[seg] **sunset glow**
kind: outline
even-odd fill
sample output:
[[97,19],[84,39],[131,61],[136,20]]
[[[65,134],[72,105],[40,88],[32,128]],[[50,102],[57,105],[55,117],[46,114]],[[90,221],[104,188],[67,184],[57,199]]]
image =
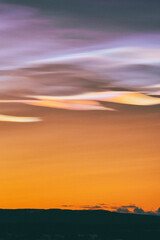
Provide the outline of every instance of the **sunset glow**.
[[159,18],[159,14],[152,16],[144,22],[145,14],[150,14],[150,9],[142,4],[141,9],[144,15],[134,13],[135,9],[125,3],[125,7],[117,1],[109,4],[105,1],[83,1],[71,9],[60,4],[47,3],[43,6],[42,1],[21,1],[8,1],[0,1],[0,125],[0,208],[38,208],[85,209],[104,209],[115,211],[124,206],[133,213],[135,207],[142,208],[144,212],[152,211],[156,212],[160,205],[160,166],[159,155],[160,143],[159,139],[160,125],[160,32],[155,22],[155,18]]

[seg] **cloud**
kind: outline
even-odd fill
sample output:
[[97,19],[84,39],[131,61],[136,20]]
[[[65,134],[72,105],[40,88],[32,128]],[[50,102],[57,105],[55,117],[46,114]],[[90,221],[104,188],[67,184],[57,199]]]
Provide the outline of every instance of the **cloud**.
[[76,94],[77,93],[97,91],[104,91],[113,88],[119,88],[128,89],[132,91],[144,92],[150,93],[149,89],[144,88],[149,84],[158,85],[159,79],[160,50],[153,47],[149,49],[141,47],[137,48],[121,47],[119,48],[115,47],[111,48],[92,51],[80,52],[80,48],[77,54],[65,54],[58,57],[33,61],[27,64],[24,62],[24,66],[18,69],[2,70],[0,79],[2,91],[15,93],[15,91],[22,93],[24,90],[29,93],[48,95]]
[[136,31],[153,30],[151,31],[159,30],[159,26],[158,24],[160,19],[158,10],[160,5],[159,1],[155,0],[151,1],[148,0],[144,1],[139,1],[137,0],[130,2],[126,0],[114,0],[110,1],[98,0],[86,0],[81,1],[69,0],[67,6],[65,0],[56,0],[52,1],[48,0],[41,0],[37,1],[29,0],[1,0],[2,2],[6,2],[31,6],[35,7],[47,15],[53,16],[59,14],[61,17],[65,15],[72,24],[72,26],[77,26],[81,27],[88,26],[96,28],[107,29],[126,31]]
[[125,206],[121,206],[120,208],[116,208],[118,212],[125,213],[130,213],[139,214],[154,215],[159,215],[159,212],[157,211],[145,211],[141,208],[135,205],[127,205]]
[[[54,16],[42,14],[41,2],[39,4],[40,8],[33,7],[32,2],[28,6],[0,3],[0,9],[1,13],[0,18],[1,23],[0,32],[1,37],[0,42],[1,49],[0,54],[0,82],[1,86],[0,95],[5,94],[9,96],[9,99],[22,99],[18,101],[9,101],[15,104],[20,103],[35,106],[73,110],[104,110],[113,111],[117,110],[116,104],[124,104],[136,106],[152,106],[160,103],[158,96],[157,88],[144,88],[147,86],[159,86],[160,44],[160,36],[159,32],[146,32],[129,34],[127,30],[123,32],[94,28],[83,25],[82,12],[83,3],[79,3],[81,16],[79,20],[81,24],[75,27],[68,19],[73,18],[74,12],[68,16],[67,12],[71,13],[69,9],[65,8],[63,18],[56,14],[52,15]],[[55,2],[54,6],[55,12],[65,7]],[[102,1],[99,6],[103,12],[103,5],[109,7]],[[105,103],[114,103],[114,108],[108,107]],[[108,6],[114,9],[117,2]],[[72,2],[73,6],[77,8],[74,2]],[[92,16],[90,9],[87,9]],[[46,11],[50,11],[49,6]]]
[[118,207],[117,212],[122,213],[131,213],[131,211],[125,208],[119,208]]
[[44,100],[40,101],[29,101],[25,103],[27,104],[35,106],[39,106],[43,107],[54,108],[70,110],[103,110],[107,110],[114,111],[114,109],[113,108],[109,108],[101,106],[98,102],[92,101],[82,101],[84,100],[77,101],[79,100],[71,101],[65,101],[61,100],[53,101],[47,101]]
[[109,91],[105,92],[93,92],[76,95],[64,96],[31,96],[27,96],[33,98],[40,100],[36,101],[28,102],[28,104],[43,106],[63,108],[65,109],[80,110],[84,108],[85,110],[85,107],[92,110],[92,106],[95,110],[97,109],[102,110],[106,109],[107,110],[113,110],[106,107],[101,107],[99,106],[99,102],[108,102],[126,104],[131,105],[135,105],[146,106],[160,104],[160,99],[142,94],[141,93],[124,91],[125,92],[119,91]]
[[84,205],[80,207],[83,209],[90,210],[104,210],[104,207],[100,205]]
[[160,214],[160,208],[158,208],[156,212],[159,214]]
[[137,207],[134,205],[123,205],[121,206],[122,208],[133,209]]
[[114,211],[121,213],[131,213],[138,214],[153,215],[159,215],[159,212],[157,211],[145,211],[141,208],[135,205],[124,205],[117,207],[118,206],[113,206],[110,208],[115,210]]
[[[101,104],[104,102],[118,103],[132,105],[144,106],[155,105],[160,103],[160,98],[151,97],[144,94],[133,92],[123,91],[109,91],[105,92],[93,92],[75,95],[65,96],[38,96],[30,95],[32,96],[27,96],[26,95],[27,99],[15,100],[0,100],[0,104],[5,103],[12,103],[16,104],[21,103],[21,104],[37,106],[51,108],[55,108],[69,110],[85,111],[92,110],[102,110],[115,111],[115,109],[104,106]],[[19,120],[14,118],[12,118],[12,120],[17,121],[28,121],[23,119]],[[5,122],[7,118],[1,117],[1,121],[4,119]],[[35,119],[32,119],[32,121],[36,121],[36,117]]]
[[1,49],[0,56],[0,64],[1,74],[0,81],[2,91],[12,90],[16,88],[20,91],[26,90],[32,92],[47,94],[55,94],[62,91],[68,94],[71,87],[74,92],[82,92],[104,90],[109,87],[117,87],[134,89],[139,90],[139,88],[149,84],[159,84],[160,43],[160,34],[151,32],[139,34],[134,32],[131,36],[127,31],[123,35],[118,32],[114,33],[109,31],[96,30],[86,27],[74,27],[67,23],[65,13],[63,19],[57,16],[45,15],[37,8],[1,3],[0,6],[1,12],[0,21],[2,22],[0,30],[1,37],[0,42]]
[[[125,92],[119,91],[109,91],[105,92],[94,92],[75,95],[63,96],[36,96],[32,95],[26,97],[30,98],[30,100],[4,100],[0,100],[0,103],[20,103],[38,106],[53,108],[59,108],[71,110],[109,110],[113,111],[114,109],[101,106],[99,102],[108,102],[125,104],[134,105],[142,105],[140,106],[147,105],[145,106],[160,104],[160,99],[154,97],[148,96],[144,94],[133,92],[123,91]],[[38,100],[31,100],[32,99],[34,99],[34,98]]]
[[160,208],[156,211],[145,211],[141,208],[133,204],[134,205],[128,205],[116,206],[108,205],[104,203],[98,203],[100,204],[90,205],[82,205],[78,206],[65,204],[66,205],[61,205],[62,208],[73,209],[93,210],[101,210],[114,212],[121,213],[139,214],[146,215],[160,215]]
[[65,204],[60,206],[63,208],[70,208],[75,207],[73,205]]
[[36,122],[40,121],[40,118],[30,117],[20,117],[14,116],[4,115],[0,115],[0,121],[7,122],[12,122],[23,123]]
[[[68,72],[67,70],[67,75],[66,79],[59,71],[59,77],[65,81],[68,78],[72,79],[79,75],[79,81],[85,79],[92,79],[93,83],[97,82],[106,87],[109,85],[111,87],[122,87],[139,90],[140,88],[152,83],[157,85],[159,82],[159,77],[160,51],[160,47],[155,47],[153,42],[153,47],[149,47],[137,46],[138,47],[120,46],[123,44],[130,45],[130,42],[126,40],[125,42],[119,42],[119,47],[116,46],[108,48],[107,47],[102,49],[98,50],[82,52],[82,51],[75,54],[69,54],[51,58],[38,60],[30,63],[34,66],[38,65],[39,66],[49,65],[53,65],[53,67],[57,65],[62,65],[61,71],[65,71],[67,65],[68,67],[72,66],[72,72],[70,67]],[[145,44],[146,40],[144,35],[143,40],[143,44]]]
[[136,207],[134,210],[134,213],[139,214],[144,214],[145,213],[143,209],[141,208]]

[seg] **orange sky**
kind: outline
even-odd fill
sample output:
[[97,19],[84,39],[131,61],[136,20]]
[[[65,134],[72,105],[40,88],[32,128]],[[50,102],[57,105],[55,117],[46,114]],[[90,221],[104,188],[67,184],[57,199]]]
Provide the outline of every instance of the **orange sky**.
[[118,207],[127,212],[127,205],[133,213],[144,213],[151,211],[158,215],[160,206],[160,143],[159,139],[160,133],[160,38],[159,24],[160,20],[159,4],[154,4],[150,1],[133,1],[124,5],[119,1],[80,1],[70,0],[70,4],[66,5],[65,0],[57,1],[29,1],[0,0],[0,147],[0,208],[39,208],[106,209],[118,211]]
[[[0,198],[1,208],[53,208],[62,207],[62,205],[72,205],[71,208],[78,208],[84,205],[94,206],[93,205],[105,204],[110,207],[132,204],[142,208],[147,211],[151,210],[155,211],[159,206],[160,199],[159,174],[160,165],[159,158],[159,122],[160,116],[158,106],[153,107],[131,107],[119,105],[120,111],[116,112],[92,111],[91,112],[58,110],[27,106],[23,106],[25,114],[31,113],[42,115],[44,119],[44,122],[30,123],[0,123],[1,134],[0,141],[0,185],[1,193]],[[15,114],[18,115],[18,109],[22,109],[20,104],[14,110]],[[3,112],[6,109],[4,104]]]

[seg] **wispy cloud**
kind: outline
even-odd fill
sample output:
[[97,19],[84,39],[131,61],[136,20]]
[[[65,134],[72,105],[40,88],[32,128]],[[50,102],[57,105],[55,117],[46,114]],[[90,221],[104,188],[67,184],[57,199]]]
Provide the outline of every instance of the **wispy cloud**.
[[[106,92],[94,92],[76,95],[64,96],[33,96],[35,95],[28,96],[29,100],[0,100],[0,103],[15,103],[13,104],[20,103],[30,105],[50,108],[54,108],[70,110],[79,110],[83,111],[92,110],[103,110],[114,111],[117,109],[110,108],[101,104],[104,102],[108,102],[115,103],[132,105],[145,106],[160,104],[160,98],[152,97],[141,93],[124,91],[125,92],[119,91],[108,91]],[[7,119],[11,121],[22,121],[20,122],[39,121],[35,118],[21,118],[21,119],[14,117],[11,118],[2,116],[0,121],[6,121]],[[31,100],[35,98],[37,100]]]
[[0,121],[7,122],[12,122],[23,123],[32,122],[36,122],[40,121],[40,118],[30,117],[20,117],[14,116],[4,115],[0,115]]
[[[1,38],[0,41],[1,50],[0,55],[0,85],[1,83],[0,95],[5,94],[18,100],[2,101],[15,104],[19,103],[36,106],[72,110],[104,110],[113,111],[117,110],[116,104],[123,104],[141,106],[152,106],[160,103],[159,92],[160,41],[160,36],[159,32],[147,32],[139,33],[135,31],[129,34],[128,30],[122,32],[95,28],[93,29],[81,24],[76,28],[72,24],[67,15],[60,18],[57,14],[52,16],[43,14],[37,8],[8,4],[0,4],[1,15],[0,20],[2,23],[0,29]],[[114,108],[103,103],[115,103]]]
[[135,105],[155,105],[160,103],[160,99],[155,97],[148,96],[144,94],[136,92],[120,91],[108,91],[106,92],[93,92],[84,94],[68,96],[60,96],[56,97],[48,96],[31,96],[31,97],[42,100],[43,101],[62,101],[70,102],[82,101],[82,104],[84,99],[84,103],[85,105],[85,101],[93,101],[91,102],[92,104],[94,100],[95,101],[95,105],[98,101],[106,102],[110,102],[126,104]]

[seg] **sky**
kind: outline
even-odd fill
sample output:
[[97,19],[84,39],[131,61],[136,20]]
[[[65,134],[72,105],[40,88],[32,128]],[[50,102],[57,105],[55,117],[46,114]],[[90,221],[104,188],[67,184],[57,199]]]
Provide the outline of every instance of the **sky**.
[[104,209],[122,212],[146,213],[159,214],[160,192],[159,130],[160,108],[160,30],[159,1],[134,1],[74,0],[20,0],[0,0],[0,141],[0,187],[1,191],[0,202],[0,208],[52,208],[87,209]]

